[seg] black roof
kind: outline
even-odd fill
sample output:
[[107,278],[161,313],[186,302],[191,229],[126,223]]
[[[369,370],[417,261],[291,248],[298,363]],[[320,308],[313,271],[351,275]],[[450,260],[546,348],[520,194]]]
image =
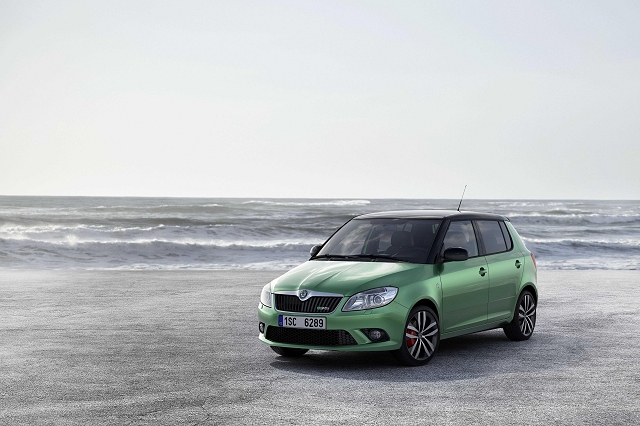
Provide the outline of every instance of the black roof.
[[400,211],[392,211],[371,213],[358,216],[353,219],[372,219],[376,218],[393,219],[440,219],[463,220],[483,219],[488,220],[510,220],[506,217],[501,215],[486,213],[466,211],[448,210],[404,210]]

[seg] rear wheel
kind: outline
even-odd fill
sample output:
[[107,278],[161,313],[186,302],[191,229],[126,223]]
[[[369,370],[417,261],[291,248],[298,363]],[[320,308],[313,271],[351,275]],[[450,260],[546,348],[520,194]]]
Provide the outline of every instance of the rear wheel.
[[293,348],[283,347],[271,346],[271,349],[279,355],[283,356],[284,357],[299,357],[304,355],[308,350],[309,349],[305,349]]
[[440,338],[438,318],[434,311],[430,308],[425,306],[416,306],[410,313],[404,330],[405,334],[401,347],[397,350],[393,352],[394,357],[402,364],[409,366],[418,366],[427,364],[433,357],[438,347]]
[[530,291],[527,290],[522,292],[518,300],[512,322],[507,326],[503,328],[505,334],[510,340],[519,341],[526,340],[530,338],[535,327],[536,319],[536,301],[533,295]]

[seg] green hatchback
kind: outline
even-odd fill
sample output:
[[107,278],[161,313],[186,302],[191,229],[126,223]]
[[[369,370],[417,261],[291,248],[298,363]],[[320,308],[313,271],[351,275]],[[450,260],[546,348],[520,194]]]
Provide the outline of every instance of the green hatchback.
[[536,285],[537,270],[534,256],[526,247],[508,218],[493,214],[436,210],[419,210],[374,213],[355,217],[340,228],[322,245],[313,247],[308,261],[274,280],[263,288],[259,308],[259,338],[280,355],[290,357],[301,356],[309,350],[372,351],[391,351],[400,363],[411,366],[424,365],[433,358],[441,339],[502,327],[509,340],[529,340],[535,327],[538,295]]

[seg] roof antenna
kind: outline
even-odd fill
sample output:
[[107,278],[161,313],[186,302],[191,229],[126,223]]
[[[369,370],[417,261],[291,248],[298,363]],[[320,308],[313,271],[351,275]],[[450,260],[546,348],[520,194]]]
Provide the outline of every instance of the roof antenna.
[[461,198],[457,211],[460,212],[460,209],[461,205],[466,189],[467,185],[466,184],[463,190],[463,193],[461,197]]

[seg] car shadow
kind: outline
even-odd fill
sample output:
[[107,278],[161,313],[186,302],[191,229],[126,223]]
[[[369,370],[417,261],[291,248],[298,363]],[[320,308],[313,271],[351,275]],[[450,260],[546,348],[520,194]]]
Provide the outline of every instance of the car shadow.
[[269,364],[275,369],[300,374],[327,377],[394,382],[454,381],[537,370],[546,370],[566,368],[581,362],[586,356],[586,349],[577,337],[549,332],[536,332],[531,339],[521,342],[513,342],[507,339],[500,329],[452,338],[442,341],[436,355],[431,362],[424,367],[409,368],[399,365],[389,352],[361,352],[309,351],[305,356],[298,358],[287,358],[279,356]]

